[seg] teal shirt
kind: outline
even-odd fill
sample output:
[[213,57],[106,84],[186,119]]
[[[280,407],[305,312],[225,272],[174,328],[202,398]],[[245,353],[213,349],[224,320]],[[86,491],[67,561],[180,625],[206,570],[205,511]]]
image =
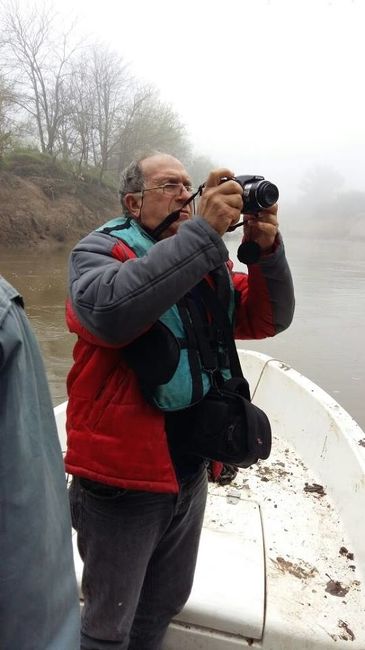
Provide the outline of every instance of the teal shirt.
[[79,650],[79,603],[72,555],[71,526],[63,462],[46,375],[38,344],[22,307],[22,300],[17,291],[0,276],[0,646],[1,650]]

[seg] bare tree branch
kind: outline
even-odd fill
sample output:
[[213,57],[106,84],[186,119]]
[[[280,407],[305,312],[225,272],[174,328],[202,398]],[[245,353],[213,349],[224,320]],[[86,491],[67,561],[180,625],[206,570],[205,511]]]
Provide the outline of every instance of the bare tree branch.
[[7,54],[7,68],[17,75],[17,82],[19,89],[18,104],[35,118],[38,135],[42,152],[55,153],[55,146],[57,139],[57,130],[62,117],[62,105],[60,101],[61,87],[68,83],[69,73],[69,65],[77,47],[69,45],[70,33],[64,34],[60,42],[55,41],[54,16],[49,9],[37,10],[31,9],[26,15],[22,14],[18,2],[12,2],[8,6],[1,23],[2,42]]

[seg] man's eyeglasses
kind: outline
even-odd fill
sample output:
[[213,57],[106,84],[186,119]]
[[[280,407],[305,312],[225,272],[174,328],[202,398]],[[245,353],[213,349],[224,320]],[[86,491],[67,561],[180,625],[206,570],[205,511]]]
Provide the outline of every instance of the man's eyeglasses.
[[161,190],[166,195],[173,197],[179,195],[184,191],[190,194],[193,194],[195,190],[190,183],[175,182],[177,183],[165,183],[161,185],[149,188],[145,188],[142,190],[142,194],[148,191],[157,190]]

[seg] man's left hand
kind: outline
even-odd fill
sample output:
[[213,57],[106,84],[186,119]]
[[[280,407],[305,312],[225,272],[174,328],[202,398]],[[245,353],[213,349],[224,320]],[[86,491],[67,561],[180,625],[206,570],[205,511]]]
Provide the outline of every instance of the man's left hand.
[[266,253],[271,252],[278,230],[278,219],[277,221],[278,203],[269,208],[264,209],[255,215],[244,214],[245,225],[244,228],[244,241],[253,241],[260,245],[262,253]]

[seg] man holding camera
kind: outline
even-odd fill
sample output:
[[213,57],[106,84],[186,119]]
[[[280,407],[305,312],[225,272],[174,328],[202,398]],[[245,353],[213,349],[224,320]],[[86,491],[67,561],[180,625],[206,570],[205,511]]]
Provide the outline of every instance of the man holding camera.
[[68,381],[69,398],[67,420],[68,442],[66,469],[73,477],[70,493],[73,524],[78,533],[78,546],[84,565],[82,589],[84,597],[81,642],[82,650],[158,650],[171,619],[183,608],[191,590],[207,492],[206,459],[181,451],[166,423],[166,412],[185,408],[199,400],[208,380],[194,343],[194,319],[184,307],[188,295],[206,324],[207,340],[216,350],[223,367],[226,362],[219,341],[212,341],[212,319],[199,292],[199,284],[205,277],[219,298],[233,324],[236,338],[261,338],[279,333],[290,325],[295,308],[292,281],[278,229],[276,205],[248,218],[244,236],[260,245],[259,261],[249,266],[248,274],[234,273],[222,235],[238,222],[243,209],[242,188],[229,168],[211,171],[197,204],[197,215],[192,217],[190,176],[178,160],[166,154],[153,153],[131,163],[122,174],[121,193],[124,215],[109,222],[80,241],[70,256],[70,297],[67,307],[68,326],[78,337]]

